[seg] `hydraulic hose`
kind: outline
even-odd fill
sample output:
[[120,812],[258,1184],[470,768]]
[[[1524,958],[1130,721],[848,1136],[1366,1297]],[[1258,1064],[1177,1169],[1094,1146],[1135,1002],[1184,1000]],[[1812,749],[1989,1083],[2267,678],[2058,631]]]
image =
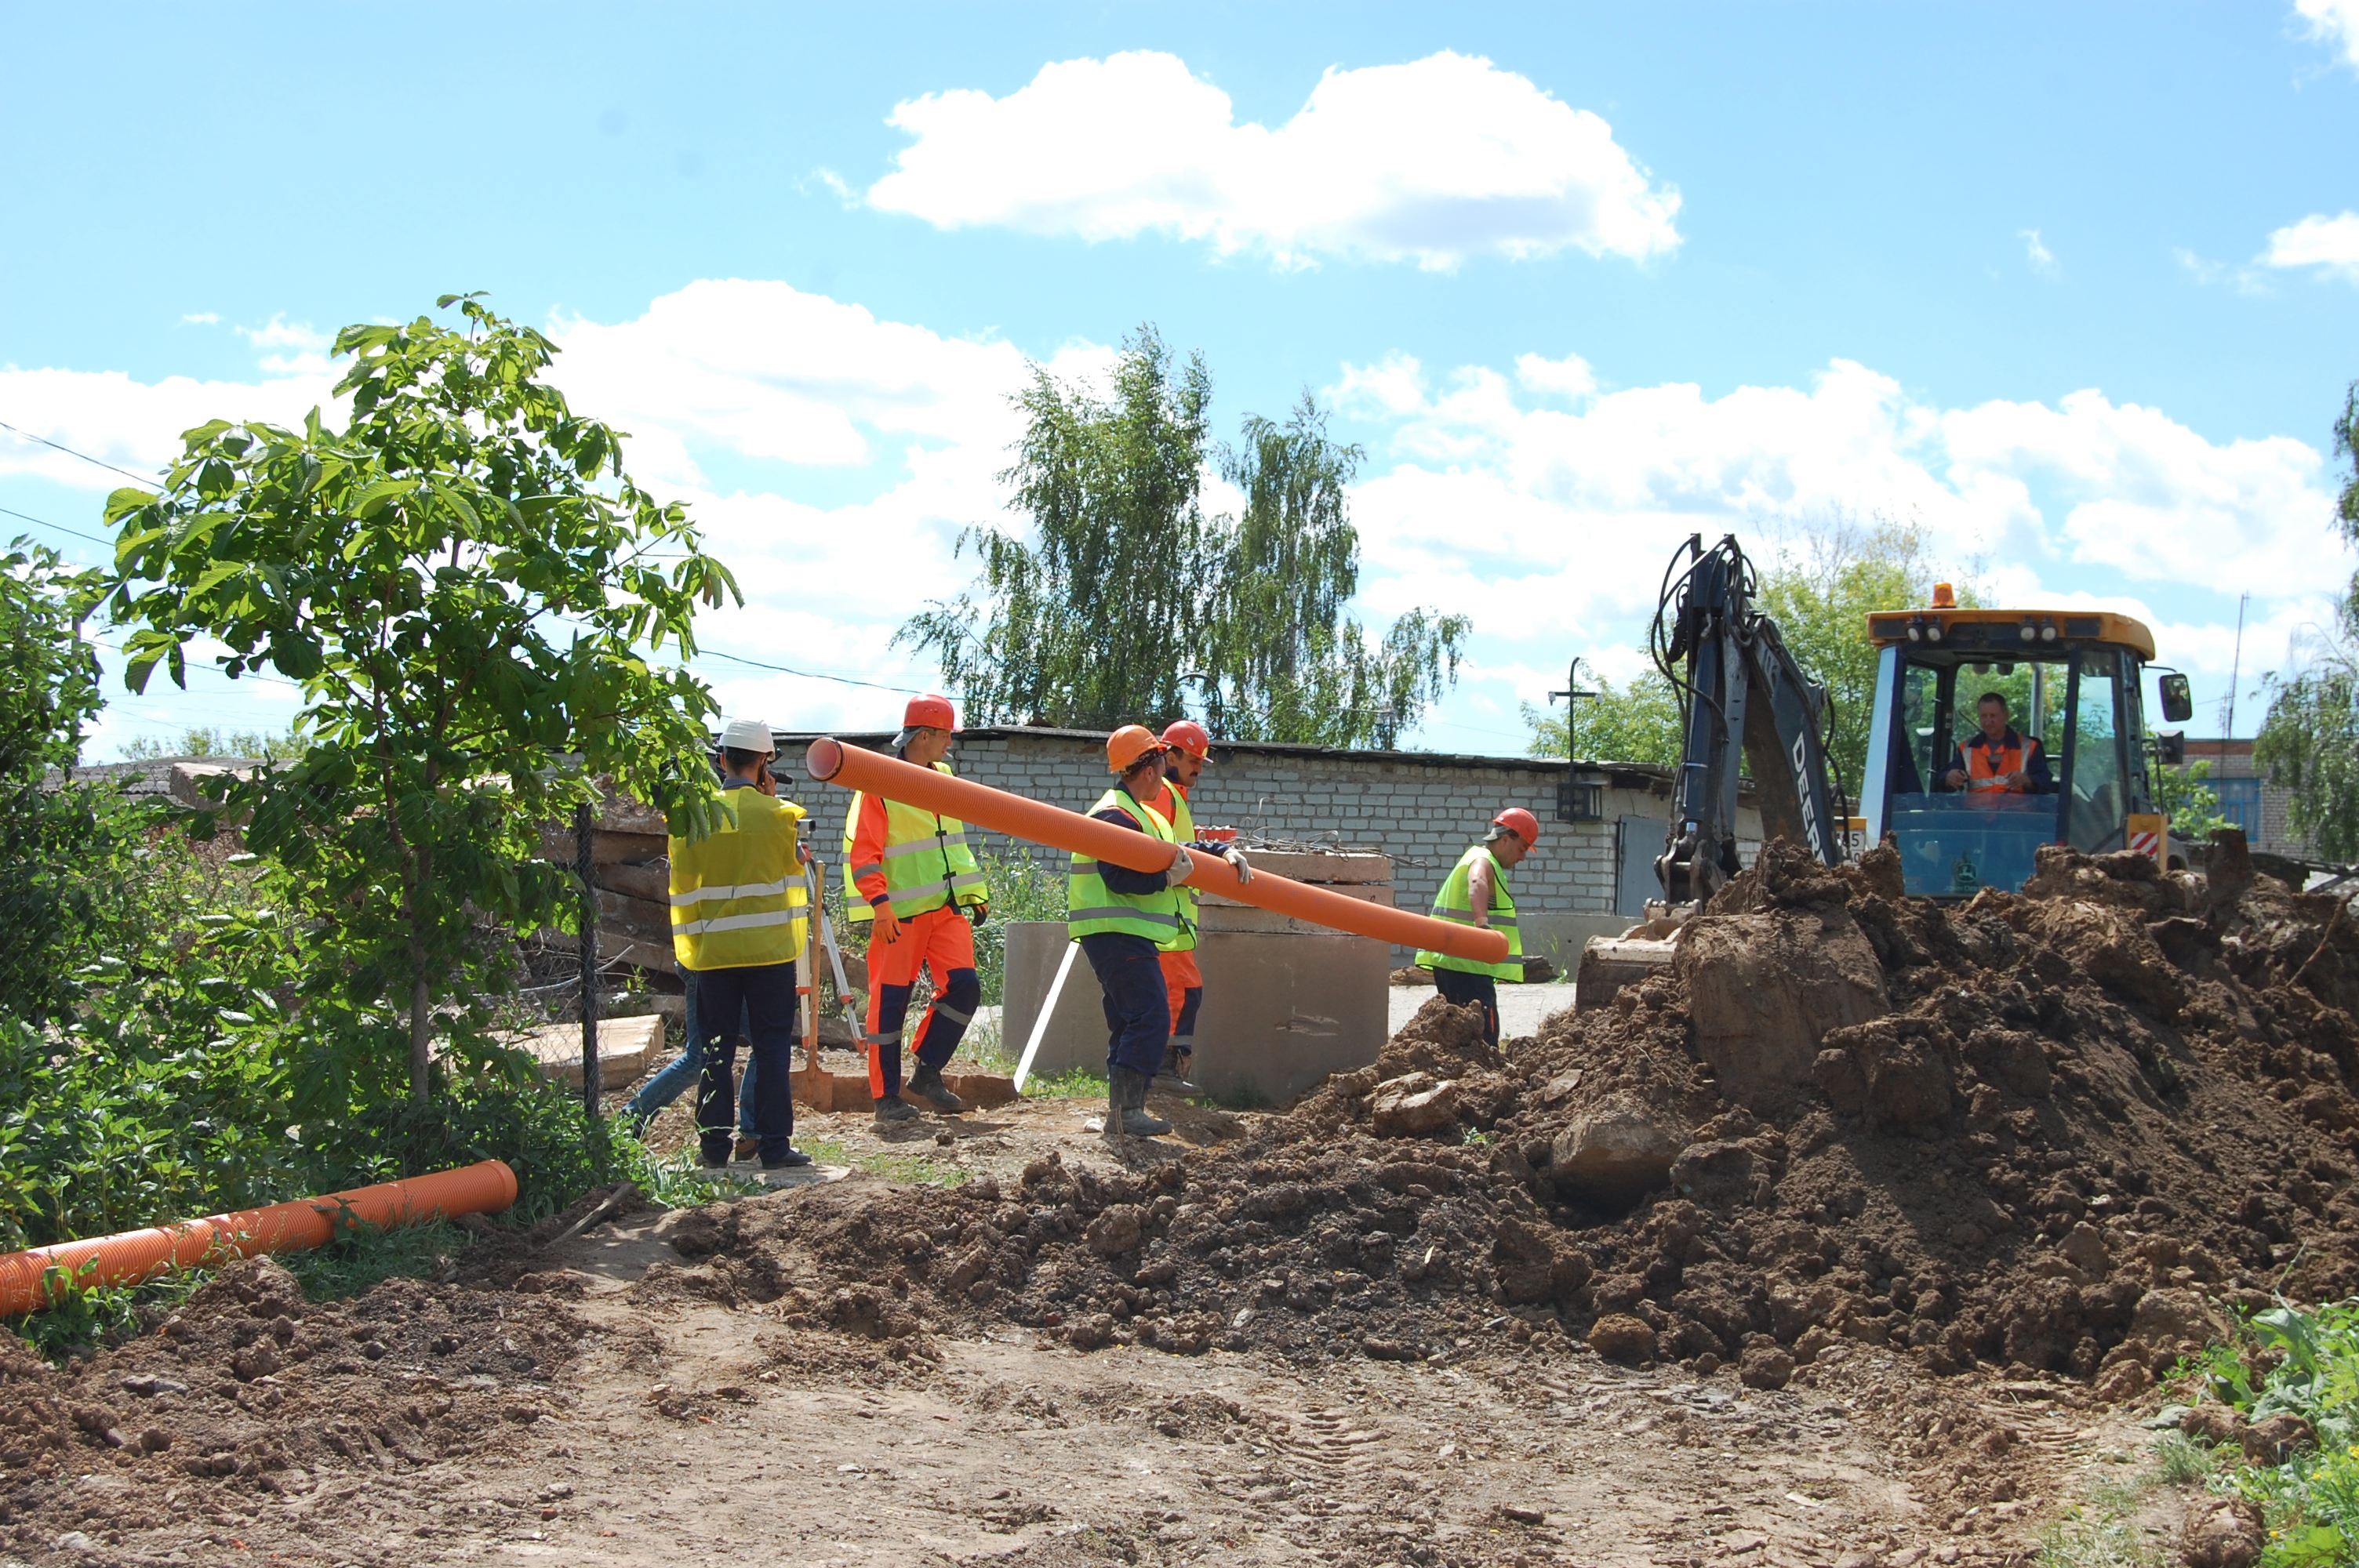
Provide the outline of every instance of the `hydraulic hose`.
[[[979,827],[1142,871],[1166,871],[1174,861],[1174,846],[1133,830],[822,737],[809,747],[805,762],[809,777],[962,818]],[[1197,853],[1187,885],[1338,931],[1485,963],[1502,963],[1507,959],[1506,937],[1502,932],[1462,925],[1343,895],[1259,870],[1245,883],[1227,861]]]
[[52,1303],[45,1284],[49,1270],[60,1270],[77,1287],[134,1285],[170,1271],[262,1253],[302,1250],[326,1244],[348,1222],[384,1227],[468,1214],[499,1212],[514,1205],[518,1190],[515,1173],[503,1161],[491,1160],[406,1180],[136,1231],[79,1240],[0,1256],[0,1317],[40,1311]]

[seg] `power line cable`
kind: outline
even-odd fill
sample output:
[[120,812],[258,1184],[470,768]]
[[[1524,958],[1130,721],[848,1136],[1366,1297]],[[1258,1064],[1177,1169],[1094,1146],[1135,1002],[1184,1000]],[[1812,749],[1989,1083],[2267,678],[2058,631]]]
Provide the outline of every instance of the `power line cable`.
[[114,546],[113,541],[89,535],[5,507],[0,507],[0,514],[111,548]]
[[90,456],[43,437],[29,434],[4,421],[0,421],[0,429],[5,429],[23,439],[49,447],[60,452],[139,482],[144,486],[155,487],[158,482],[154,475],[141,475]]

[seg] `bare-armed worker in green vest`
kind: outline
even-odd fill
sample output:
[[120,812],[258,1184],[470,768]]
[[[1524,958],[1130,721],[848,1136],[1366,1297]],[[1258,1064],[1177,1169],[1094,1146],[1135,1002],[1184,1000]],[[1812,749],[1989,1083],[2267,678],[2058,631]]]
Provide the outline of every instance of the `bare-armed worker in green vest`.
[[1430,912],[1434,918],[1504,932],[1509,955],[1506,962],[1489,965],[1431,951],[1418,952],[1415,963],[1432,971],[1439,994],[1457,1006],[1478,1005],[1483,1009],[1486,1042],[1496,1046],[1500,1034],[1496,981],[1523,979],[1522,947],[1516,914],[1506,874],[1536,847],[1539,825],[1532,813],[1521,807],[1508,807],[1498,813],[1484,840],[1467,850],[1441,885]]

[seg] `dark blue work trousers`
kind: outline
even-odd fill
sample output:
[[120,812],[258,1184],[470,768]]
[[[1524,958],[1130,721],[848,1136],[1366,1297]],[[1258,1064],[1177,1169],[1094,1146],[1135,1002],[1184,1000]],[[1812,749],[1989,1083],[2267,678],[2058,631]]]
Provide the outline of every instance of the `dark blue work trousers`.
[[696,1014],[704,1039],[696,1110],[701,1154],[707,1164],[725,1162],[731,1156],[734,1117],[734,1070],[738,1031],[723,1021],[744,1019],[752,1051],[748,1072],[754,1104],[753,1130],[759,1140],[759,1157],[766,1165],[783,1160],[790,1151],[793,1126],[790,1054],[799,1033],[796,963],[789,961],[778,964],[694,971],[690,981],[698,989]]
[[1109,1036],[1108,1067],[1126,1066],[1151,1077],[1162,1068],[1171,1024],[1167,987],[1156,945],[1146,937],[1120,933],[1098,933],[1079,938],[1101,985]]

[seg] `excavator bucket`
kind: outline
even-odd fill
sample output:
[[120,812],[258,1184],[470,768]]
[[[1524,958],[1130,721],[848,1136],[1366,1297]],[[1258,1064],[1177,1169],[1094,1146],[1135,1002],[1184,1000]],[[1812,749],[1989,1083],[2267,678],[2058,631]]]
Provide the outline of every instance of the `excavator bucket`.
[[1677,950],[1679,934],[1685,924],[1684,918],[1665,916],[1648,920],[1616,937],[1593,937],[1585,944],[1576,977],[1575,1011],[1584,1013],[1609,1006],[1621,989],[1669,970]]

